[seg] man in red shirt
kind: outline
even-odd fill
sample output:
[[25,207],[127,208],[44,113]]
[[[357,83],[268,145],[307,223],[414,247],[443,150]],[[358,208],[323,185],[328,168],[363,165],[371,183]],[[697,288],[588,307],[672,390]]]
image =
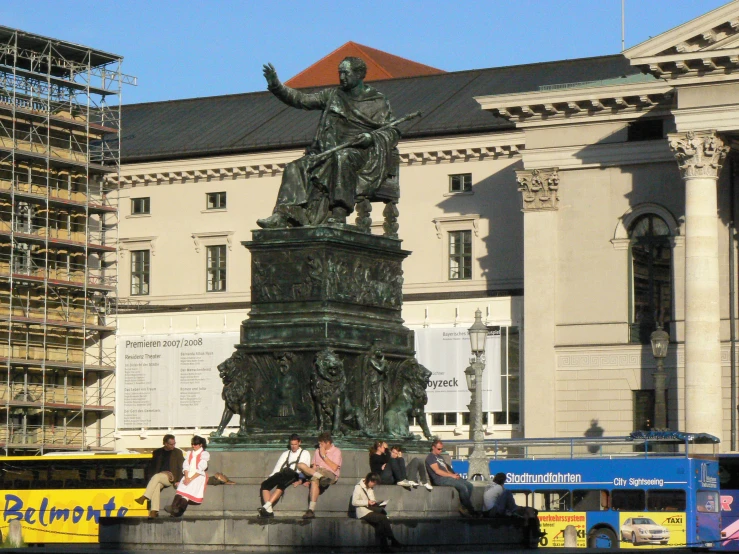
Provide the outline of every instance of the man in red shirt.
[[325,490],[332,484],[336,483],[340,475],[340,471],[342,462],[342,454],[340,449],[334,445],[330,433],[324,432],[319,435],[318,439],[319,447],[315,452],[312,459],[310,467],[302,463],[298,465],[298,471],[302,472],[309,478],[310,484],[310,499],[309,508],[303,516],[304,519],[310,519],[315,517],[315,509],[319,494]]

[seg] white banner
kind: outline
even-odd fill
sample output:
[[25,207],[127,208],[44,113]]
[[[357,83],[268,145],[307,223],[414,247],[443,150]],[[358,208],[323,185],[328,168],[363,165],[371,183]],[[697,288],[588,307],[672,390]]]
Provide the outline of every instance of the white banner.
[[[466,328],[431,328],[415,329],[415,340],[416,356],[419,362],[433,373],[427,386],[428,402],[425,409],[426,413],[453,412],[466,412],[471,399],[464,371],[470,364],[471,353],[469,336]],[[483,376],[482,412],[498,412],[502,410],[501,391],[501,339],[500,330],[489,330],[486,342],[485,355],[486,364]]]
[[228,333],[127,336],[117,336],[117,428],[176,427],[213,427],[219,424],[224,403],[221,398],[222,383],[216,366],[233,354],[235,344],[239,343],[239,333]]

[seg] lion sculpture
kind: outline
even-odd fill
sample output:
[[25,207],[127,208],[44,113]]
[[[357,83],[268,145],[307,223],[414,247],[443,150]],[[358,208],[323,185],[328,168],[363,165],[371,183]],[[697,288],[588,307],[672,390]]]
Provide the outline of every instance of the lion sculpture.
[[314,404],[318,431],[330,430],[335,435],[341,435],[342,414],[343,402],[346,384],[346,380],[343,363],[332,349],[327,348],[317,353],[314,363],[314,370],[310,382],[310,389]]
[[411,418],[415,417],[422,429],[424,436],[428,439],[433,438],[425,418],[425,406],[428,400],[426,389],[428,381],[432,374],[414,358],[403,361],[398,369],[396,381],[399,391],[387,407],[384,416],[385,431],[392,438],[414,438],[409,429]]
[[239,352],[234,352],[232,356],[217,366],[223,383],[222,399],[226,402],[220,423],[216,431],[212,432],[210,436],[214,438],[221,437],[226,427],[235,413],[240,416],[239,431],[230,435],[241,437],[247,436],[247,424],[253,417],[254,405],[248,401],[253,397],[253,389],[245,367],[247,362]]

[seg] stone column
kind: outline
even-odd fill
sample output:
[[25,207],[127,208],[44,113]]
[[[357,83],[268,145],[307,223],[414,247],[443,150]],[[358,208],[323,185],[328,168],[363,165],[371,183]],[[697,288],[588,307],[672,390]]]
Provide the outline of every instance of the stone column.
[[524,220],[524,296],[523,347],[523,424],[525,437],[554,437],[556,432],[555,343],[555,308],[557,272],[558,218],[558,192],[559,180],[557,168],[516,171],[523,204]]
[[722,377],[720,355],[719,269],[718,250],[717,182],[722,163],[729,149],[714,131],[690,131],[685,133],[668,134],[668,139],[685,181],[685,419],[685,431],[710,433],[722,439],[723,406],[722,401]]

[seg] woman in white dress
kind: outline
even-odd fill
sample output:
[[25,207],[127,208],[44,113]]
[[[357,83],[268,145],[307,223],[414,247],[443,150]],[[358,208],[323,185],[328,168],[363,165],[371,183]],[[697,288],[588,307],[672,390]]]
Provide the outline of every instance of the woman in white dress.
[[204,494],[207,483],[207,471],[210,454],[206,451],[207,443],[203,437],[194,436],[191,442],[192,449],[185,457],[183,465],[183,479],[178,483],[176,493],[171,506],[164,508],[173,516],[178,517],[184,514],[188,504],[199,504],[203,502]]

